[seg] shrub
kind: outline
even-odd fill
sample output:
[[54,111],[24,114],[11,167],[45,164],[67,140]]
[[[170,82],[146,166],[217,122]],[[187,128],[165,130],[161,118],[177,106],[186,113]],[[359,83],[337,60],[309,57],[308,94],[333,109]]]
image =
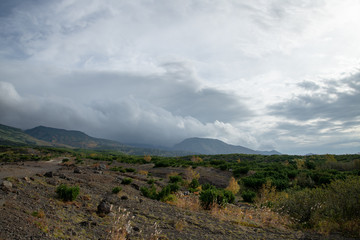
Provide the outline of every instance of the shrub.
[[199,187],[199,183],[197,179],[195,178],[193,179],[192,180],[189,185],[189,188],[194,189],[198,188]]
[[62,199],[64,201],[74,201],[77,197],[80,191],[79,187],[78,186],[70,187],[69,188],[66,184],[62,184],[57,187],[56,192],[58,196],[58,198]]
[[154,184],[156,180],[152,178],[148,180],[147,183],[150,184]]
[[296,220],[300,224],[307,227],[312,227],[322,231],[337,231],[350,232],[359,237],[360,235],[360,225],[358,224],[360,221],[360,202],[359,198],[360,190],[360,177],[353,177],[343,180],[336,180],[330,183],[329,185],[312,189],[305,189],[298,191],[290,192],[279,197],[275,203],[276,209],[282,213],[286,213]]
[[114,187],[112,190],[112,193],[116,194],[120,192],[122,189],[121,187],[117,186],[118,187]]
[[171,183],[175,183],[182,182],[182,180],[183,180],[181,176],[177,175],[173,175],[175,176],[169,176],[169,182]]
[[221,190],[214,188],[209,188],[206,190],[201,192],[200,195],[199,199],[203,208],[207,210],[209,210],[216,204],[221,205],[219,206],[224,206],[228,203],[233,203],[235,199],[235,198],[234,194],[230,191],[226,190]]
[[136,169],[132,168],[126,168],[125,171],[128,172],[136,172]]
[[231,177],[230,181],[229,179],[229,184],[227,188],[226,189],[230,191],[234,194],[237,194],[239,192],[240,188],[239,184],[237,182],[234,177]]
[[208,189],[201,192],[199,197],[200,203],[201,201],[201,206],[206,210],[210,210],[214,205],[216,203],[218,194],[217,190],[212,188],[208,188]]
[[255,192],[250,190],[245,190],[247,191],[243,191],[241,195],[242,197],[245,202],[253,203],[256,197],[256,193]]
[[124,178],[121,183],[125,185],[127,185],[132,183],[132,179],[130,178]]
[[120,166],[116,167],[113,167],[109,169],[112,171],[120,171],[125,170]]
[[250,169],[248,166],[243,166],[245,167],[238,167],[233,170],[233,173],[234,177],[238,178],[239,176],[240,178],[241,174],[247,174]]
[[140,188],[140,190],[143,195],[144,196],[151,199],[157,199],[157,195],[156,188],[154,184],[152,184],[151,188],[143,187]]

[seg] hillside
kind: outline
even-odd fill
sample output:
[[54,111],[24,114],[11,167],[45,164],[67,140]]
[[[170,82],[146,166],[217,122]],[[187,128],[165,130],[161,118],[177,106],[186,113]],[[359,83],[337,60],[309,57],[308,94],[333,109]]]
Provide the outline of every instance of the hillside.
[[120,149],[125,147],[125,145],[114,141],[103,139],[95,138],[88,135],[80,131],[60,129],[47,127],[43,126],[39,126],[31,129],[25,130],[25,134],[26,133],[33,137],[55,144],[65,144],[77,148],[105,149],[111,149],[115,148]]
[[213,155],[218,154],[231,154],[235,153],[248,154],[275,155],[282,154],[274,150],[272,151],[256,151],[245,147],[232,145],[226,143],[216,139],[202,138],[188,138],[173,147],[174,150],[180,150],[184,151],[195,152],[201,154]]
[[25,133],[33,137],[50,143],[55,146],[60,145],[64,145],[69,146],[73,148],[94,149],[99,150],[113,150],[120,151],[127,154],[132,155],[145,155],[168,156],[178,156],[189,155],[189,152],[183,151],[178,151],[164,150],[152,148],[144,148],[133,146],[126,145],[115,141],[104,139],[92,137],[80,131],[60,129],[42,126],[39,126],[31,129],[25,130]]
[[16,128],[0,124],[0,145],[30,145],[47,146],[51,146],[51,144],[45,141],[43,141],[28,135],[23,130]]

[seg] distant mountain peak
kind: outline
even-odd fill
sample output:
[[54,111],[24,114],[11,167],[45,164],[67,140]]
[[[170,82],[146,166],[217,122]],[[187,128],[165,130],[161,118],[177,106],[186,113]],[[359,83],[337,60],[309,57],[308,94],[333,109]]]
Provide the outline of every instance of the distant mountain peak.
[[276,155],[281,153],[274,150],[270,151],[257,151],[241,146],[237,146],[228,144],[222,141],[217,139],[207,138],[191,137],[193,138],[188,138],[177,144],[172,148],[175,150],[187,151],[202,154],[214,155],[215,154],[231,154],[236,153],[249,154]]

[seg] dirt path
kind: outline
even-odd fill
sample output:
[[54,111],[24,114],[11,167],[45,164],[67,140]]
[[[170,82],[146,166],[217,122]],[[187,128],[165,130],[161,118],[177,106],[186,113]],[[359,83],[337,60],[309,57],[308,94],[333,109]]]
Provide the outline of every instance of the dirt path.
[[54,171],[60,168],[61,166],[59,165],[65,157],[57,157],[59,158],[55,158],[48,161],[31,161],[19,163],[2,163],[2,165],[0,165],[0,179],[3,179],[7,177],[12,177],[21,178],[27,176],[32,176],[36,174],[43,174],[46,172],[50,171]]

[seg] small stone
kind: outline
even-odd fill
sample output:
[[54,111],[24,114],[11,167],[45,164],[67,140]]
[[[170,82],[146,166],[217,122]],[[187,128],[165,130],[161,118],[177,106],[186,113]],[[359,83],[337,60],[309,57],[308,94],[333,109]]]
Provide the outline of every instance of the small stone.
[[128,196],[127,195],[123,195],[122,197],[121,195],[121,200],[128,200]]
[[4,180],[1,184],[1,186],[4,190],[9,191],[11,191],[13,186],[13,185],[10,181]]
[[109,214],[112,210],[113,205],[109,203],[105,200],[102,200],[98,206],[97,209],[99,214]]
[[139,185],[138,185],[134,183],[132,183],[131,186],[137,190],[139,190],[140,189]]
[[74,173],[81,174],[82,172],[79,168],[75,168],[74,171]]
[[29,177],[24,177],[24,180],[28,183],[32,182],[31,181]]
[[43,175],[46,177],[52,178],[53,176],[53,172],[51,171],[49,172],[47,172]]

